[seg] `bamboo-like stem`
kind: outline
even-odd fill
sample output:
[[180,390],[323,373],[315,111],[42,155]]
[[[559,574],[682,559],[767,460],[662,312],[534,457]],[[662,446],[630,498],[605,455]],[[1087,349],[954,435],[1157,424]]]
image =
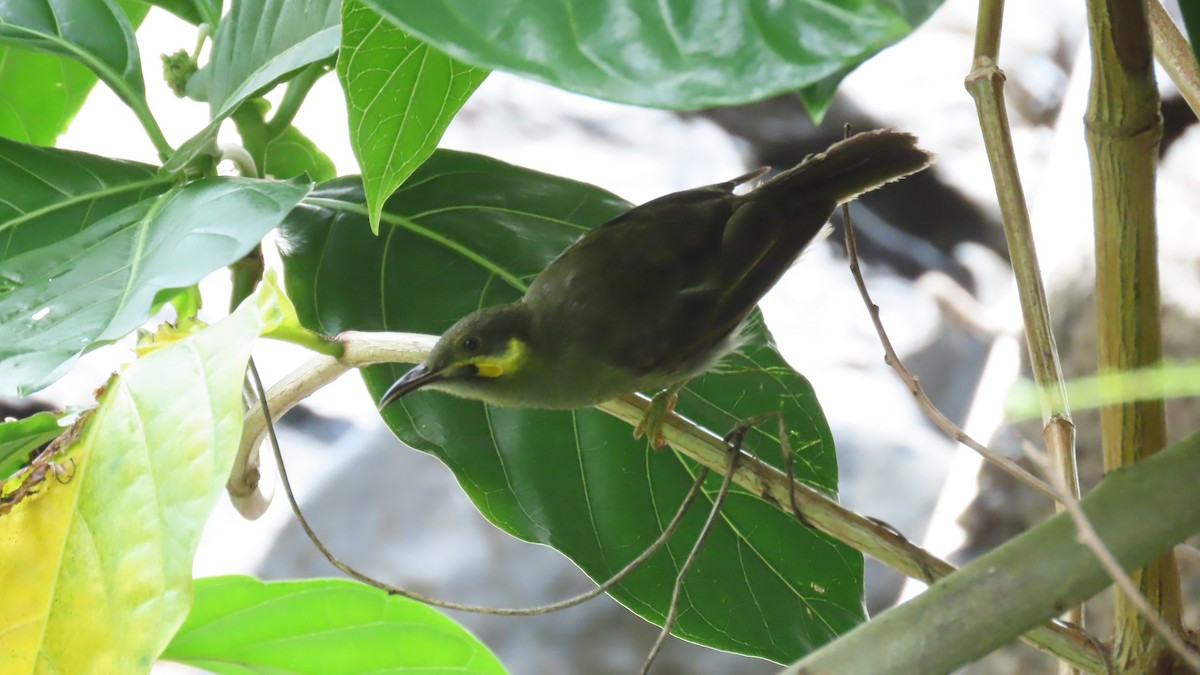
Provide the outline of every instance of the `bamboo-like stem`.
[[[1086,122],[1086,137],[1092,170],[1096,263],[1096,301],[1100,373],[1154,366],[1161,360],[1160,298],[1155,223],[1155,184],[1157,155],[1162,129],[1145,2],[1120,2],[1116,0],[1087,0],[1089,38],[1093,67]],[[1101,409],[1105,467],[1109,472],[1129,465],[1165,447],[1166,431],[1162,399],[1122,403]],[[1172,651],[1124,593],[1116,592],[1114,610],[1114,664],[1118,672],[1145,673],[1171,673],[1182,667]],[[1152,608],[1178,633],[1181,627],[1180,582],[1174,555],[1170,552],[1131,575]]]
[[[930,583],[951,573],[957,568],[911,542],[886,525],[849,510],[818,491],[797,481],[789,481],[784,473],[750,455],[740,454],[733,482],[787,513],[793,513],[791,503],[799,505],[801,518],[811,526],[907,575]],[[436,341],[436,337],[412,334],[347,332],[338,337],[345,347],[342,357],[317,356],[267,391],[272,418],[276,420],[310,394],[350,369],[385,362],[421,362]],[[1106,654],[1084,632],[1056,621],[1031,630],[1025,640],[1092,673],[1106,671]],[[673,448],[722,475],[729,469],[731,449],[719,436],[673,413],[665,422],[664,437]],[[633,393],[596,407],[634,426],[642,420],[650,399]],[[261,411],[257,406],[247,411],[239,457],[253,455],[266,430]],[[236,486],[241,499],[255,504],[256,483]]]
[[[1038,387],[1044,427],[1043,436],[1052,461],[1050,468],[1075,500],[1080,494],[1075,446],[1075,429],[1072,420],[1030,221],[1027,203],[1020,180],[1003,93],[1004,74],[997,65],[1004,0],[982,0],[980,4],[974,58],[971,72],[966,79],[966,86],[975,102],[996,191],[1021,305],[1032,372]],[[1070,608],[1065,618],[1080,627],[1084,625],[1083,606]],[[1063,675],[1078,675],[1078,669],[1064,662],[1059,669]],[[1061,512],[1065,506],[1056,500],[1056,509]]]
[[[816,651],[784,671],[789,675],[861,673],[896,675],[948,673],[996,649],[1017,634],[1110,585],[1110,577],[1091,549],[1076,540],[1076,527],[1068,513],[1061,513],[975,560],[915,598],[885,612]],[[1138,567],[1200,529],[1200,493],[1194,489],[1195,476],[1200,470],[1200,433],[1123,472],[1111,473],[1080,503],[1088,521],[1123,568]]]

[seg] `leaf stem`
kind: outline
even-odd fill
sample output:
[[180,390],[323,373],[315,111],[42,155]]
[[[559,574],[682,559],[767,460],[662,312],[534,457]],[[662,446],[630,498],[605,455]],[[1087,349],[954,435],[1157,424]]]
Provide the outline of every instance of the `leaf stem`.
[[338,359],[344,355],[344,343],[336,339],[329,339],[305,328],[282,326],[264,334],[264,337],[284,341],[304,347],[324,356]]
[[266,126],[268,140],[272,140],[277,137],[290,126],[310,90],[321,77],[328,72],[329,60],[311,64],[300,72],[289,82],[285,93],[276,112]]
[[[126,92],[121,97],[131,109],[145,130],[156,150],[160,161],[165,162],[175,151],[168,142],[150,109],[144,96],[133,96],[131,92]],[[114,83],[110,82],[108,86],[112,87]]]

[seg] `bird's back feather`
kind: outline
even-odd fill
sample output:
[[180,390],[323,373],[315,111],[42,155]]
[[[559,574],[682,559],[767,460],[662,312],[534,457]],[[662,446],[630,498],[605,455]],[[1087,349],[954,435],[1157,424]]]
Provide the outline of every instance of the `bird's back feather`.
[[756,304],[822,229],[838,204],[927,167],[932,159],[909,134],[883,130],[855,135],[777,175],[745,195],[734,195],[735,186],[755,177],[751,174],[726,182],[668,195],[639,206],[586,234],[551,263],[532,283],[524,301],[538,306],[538,316],[553,317],[554,325],[544,327],[546,349],[590,351],[566,356],[581,362],[591,359],[641,375],[651,384],[698,375],[734,344],[735,331]]

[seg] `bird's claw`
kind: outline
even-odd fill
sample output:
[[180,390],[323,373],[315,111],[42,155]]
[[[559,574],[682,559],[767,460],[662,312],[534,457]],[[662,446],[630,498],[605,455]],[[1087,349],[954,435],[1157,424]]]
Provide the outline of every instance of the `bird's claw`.
[[665,446],[666,442],[663,432],[668,416],[674,411],[677,399],[676,391],[666,390],[655,395],[644,412],[642,419],[636,427],[633,434],[636,439],[645,436],[655,450],[661,449]]

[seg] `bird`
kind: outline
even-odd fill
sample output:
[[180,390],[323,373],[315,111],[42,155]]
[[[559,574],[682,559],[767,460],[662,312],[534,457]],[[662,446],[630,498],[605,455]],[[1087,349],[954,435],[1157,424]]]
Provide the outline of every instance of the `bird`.
[[655,449],[663,446],[662,429],[682,389],[689,380],[710,370],[745,341],[745,325],[754,307],[824,229],[837,206],[861,194],[929,167],[934,159],[911,134],[883,128],[850,136],[739,195],[735,189],[762,177],[769,169],[760,169],[721,183],[673,193],[642,204],[584,234],[543,268],[518,301],[478,309],[460,319],[441,335],[425,360],[396,380],[379,400],[380,410],[421,388],[504,407],[552,409],[584,409],[636,391],[654,395],[634,436],[646,435]]

